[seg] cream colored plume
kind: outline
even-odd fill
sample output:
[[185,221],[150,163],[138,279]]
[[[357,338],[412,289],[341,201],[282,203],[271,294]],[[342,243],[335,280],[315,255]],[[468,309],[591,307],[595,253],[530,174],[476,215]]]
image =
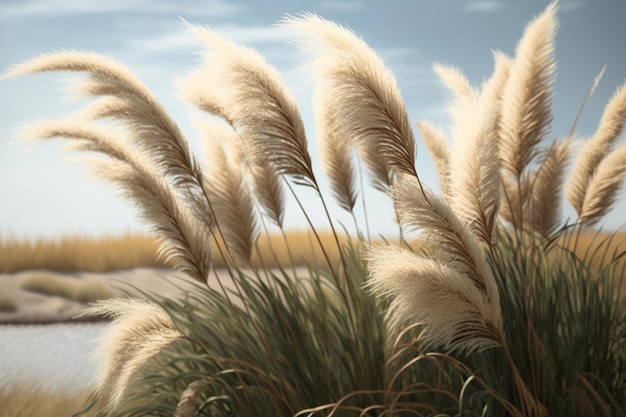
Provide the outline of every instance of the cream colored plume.
[[423,257],[409,251],[391,246],[372,247],[367,254],[369,274],[368,288],[378,296],[392,298],[388,319],[391,328],[404,328],[408,321],[425,325],[420,341],[424,343],[426,348],[442,346],[448,351],[473,351],[502,345],[503,335],[500,307],[487,298],[474,284],[471,279],[448,264]]
[[[210,249],[207,244],[212,227],[212,216],[203,185],[203,175],[179,129],[151,92],[122,64],[98,54],[83,52],[62,52],[55,54],[40,56],[15,67],[4,77],[53,71],[70,71],[87,73],[86,81],[74,83],[73,93],[84,97],[96,99],[74,116],[79,119],[112,121],[122,128],[120,133],[101,134],[103,130],[95,124],[73,119],[69,121],[45,122],[30,133],[43,138],[66,137],[81,141],[75,148],[84,151],[96,151],[118,160],[108,176],[106,168],[98,170],[104,178],[120,185],[138,207],[165,245],[162,250],[183,260],[183,268],[199,281],[206,282],[210,261]],[[164,201],[153,208],[142,196],[151,194],[163,197]],[[202,240],[205,249],[191,253],[202,246],[196,240]],[[124,138],[116,141],[109,139],[116,135]],[[120,176],[120,171],[129,174],[127,178]]]
[[[146,153],[163,174],[176,179],[178,185],[184,190],[201,188],[202,175],[185,139],[176,124],[169,116],[153,94],[122,64],[99,54],[84,52],[62,52],[54,54],[40,56],[17,66],[4,76],[8,77],[23,74],[31,74],[54,71],[63,71],[84,72],[88,74],[87,81],[74,87],[72,91],[84,97],[95,97],[100,98],[92,103],[81,116],[96,119],[105,118],[114,120],[122,124],[131,134],[131,140]],[[200,214],[208,214],[208,207],[201,205],[202,201],[196,201],[194,209]]]
[[599,163],[596,171],[588,186],[579,216],[579,221],[588,226],[593,225],[600,221],[602,217],[608,213],[614,204],[623,185],[624,180],[626,177],[626,142],[623,142],[621,145],[610,153]]
[[471,86],[463,74],[456,68],[439,65],[434,67],[442,82],[449,88],[453,95],[452,99],[448,106],[448,110],[452,123],[453,146],[449,153],[447,179],[443,195],[465,224],[486,244],[490,246],[498,211],[500,196],[500,184],[499,165],[497,155],[497,132],[495,119],[498,109],[498,102],[491,99],[492,92],[483,96]]
[[562,219],[561,203],[566,170],[570,159],[572,140],[568,139],[562,141],[557,140],[544,152],[539,161],[539,167],[536,172],[532,186],[532,192],[529,207],[531,211],[528,216],[532,224],[533,230],[544,236],[549,238],[557,231],[561,224]]
[[[283,24],[295,33],[296,44],[311,55],[310,66],[315,77],[317,99],[316,104],[316,112],[328,111],[334,116],[323,120],[329,124],[323,130],[330,131],[357,146],[365,142],[380,155],[388,169],[415,175],[415,143],[406,109],[394,77],[375,52],[352,32],[331,22],[312,14],[307,14],[301,17],[284,19]],[[379,167],[371,167],[375,173]]]
[[353,146],[347,139],[329,128],[335,124],[329,120],[334,116],[331,110],[323,106],[317,106],[318,110],[316,114],[317,122],[317,138],[320,150],[322,168],[330,180],[331,189],[340,207],[348,212],[352,212],[356,203],[357,195],[355,174],[353,158]]
[[295,100],[284,84],[278,71],[270,65],[254,50],[236,45],[210,29],[197,26],[190,26],[191,31],[199,37],[207,49],[203,54],[203,64],[189,77],[180,83],[184,98],[202,109],[220,116],[233,125],[246,146],[246,152],[255,164],[265,164],[272,168],[277,174],[290,176],[302,183],[317,187],[310,160],[304,128]]
[[410,233],[418,231],[424,233],[439,259],[468,279],[485,297],[494,309],[499,309],[499,295],[496,283],[489,267],[478,239],[467,228],[463,222],[444,199],[421,187],[415,177],[402,175],[395,181],[391,191],[401,226]]
[[608,103],[605,108],[595,134],[584,144],[575,161],[570,176],[567,181],[565,193],[568,200],[580,217],[583,207],[589,188],[599,164],[611,150],[614,143],[622,131],[626,120],[626,83],[617,90]]
[[138,299],[109,299],[92,305],[83,311],[82,315],[103,315],[113,320],[101,338],[101,342],[97,354],[102,359],[96,389],[103,400],[107,401],[109,407],[113,410],[123,402],[127,393],[135,383],[142,369],[157,355],[172,343],[185,337],[175,326],[167,312],[160,306],[151,302]]
[[160,241],[159,253],[166,258],[175,258],[179,263],[178,268],[199,282],[206,283],[211,264],[211,248],[208,243],[211,231],[207,226],[213,224],[208,217],[199,218],[192,210],[176,193],[173,187],[157,169],[145,152],[129,145],[133,140],[121,140],[127,136],[96,123],[77,120],[47,120],[31,125],[21,133],[21,137],[29,139],[36,138],[43,140],[57,138],[71,139],[69,150],[83,152],[97,152],[111,159],[94,159],[90,161],[92,172],[99,178],[117,185],[128,199],[139,208],[144,221],[154,230]]
[[204,143],[204,155],[207,162],[206,176],[208,195],[217,223],[219,230],[231,254],[237,259],[249,262],[251,257],[253,248],[258,238],[259,232],[253,199],[245,177],[244,167],[241,163],[241,145],[237,133],[228,126],[204,124],[202,130],[205,136]]
[[537,146],[548,133],[552,117],[551,112],[552,90],[555,72],[554,49],[554,41],[557,24],[556,19],[557,4],[553,2],[527,26],[517,47],[515,57],[502,96],[502,109],[500,117],[500,156],[503,168],[509,171],[516,178],[521,178],[523,172],[530,164],[537,154]]
[[434,163],[438,175],[438,179],[441,195],[449,201],[451,197],[450,192],[450,151],[447,138],[443,132],[435,127],[425,122],[417,122],[417,126],[423,141]]

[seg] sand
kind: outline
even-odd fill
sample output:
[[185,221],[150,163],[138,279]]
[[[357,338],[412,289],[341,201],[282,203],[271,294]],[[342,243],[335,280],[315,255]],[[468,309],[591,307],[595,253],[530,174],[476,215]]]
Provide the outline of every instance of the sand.
[[191,287],[190,281],[179,279],[185,275],[170,269],[144,268],[103,273],[84,272],[70,273],[61,273],[50,271],[26,271],[10,274],[0,274],[0,296],[12,300],[17,306],[16,312],[0,312],[0,324],[19,324],[50,323],[87,320],[86,318],[75,318],[88,304],[69,300],[63,297],[46,295],[28,291],[21,288],[23,281],[34,274],[52,276],[58,275],[82,281],[86,283],[98,282],[108,287],[114,295],[122,296],[126,290],[134,296],[140,296],[141,291],[149,292],[170,297],[178,297],[186,289]]
[[[37,324],[67,322],[94,321],[91,317],[77,317],[88,304],[69,300],[63,297],[46,295],[24,290],[22,286],[24,281],[33,275],[57,276],[74,279],[87,283],[99,283],[109,288],[114,296],[128,296],[144,298],[141,292],[154,294],[172,299],[183,296],[185,292],[193,288],[197,285],[183,273],[171,269],[159,268],[138,268],[127,270],[103,273],[86,272],[64,273],[49,271],[26,271],[10,274],[0,274],[0,297],[12,300],[17,306],[16,311],[8,312],[0,311],[0,324]],[[235,290],[234,285],[227,270],[217,270],[220,281],[226,290]],[[308,277],[308,270],[304,267],[297,267],[296,272],[299,279]],[[242,269],[243,273],[249,276],[255,276],[249,270]],[[212,275],[211,280],[217,279]]]

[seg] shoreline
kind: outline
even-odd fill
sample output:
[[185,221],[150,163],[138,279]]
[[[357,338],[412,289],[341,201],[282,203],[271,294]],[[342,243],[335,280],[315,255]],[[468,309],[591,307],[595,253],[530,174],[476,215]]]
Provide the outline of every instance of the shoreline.
[[40,270],[22,271],[10,274],[0,274],[0,293],[2,297],[12,301],[16,306],[15,311],[0,311],[0,326],[9,325],[41,325],[63,323],[82,323],[111,321],[103,316],[85,317],[77,317],[89,304],[72,300],[59,296],[43,294],[22,289],[22,284],[30,277],[34,275],[69,278],[83,282],[87,285],[94,283],[104,285],[116,298],[129,295],[140,297],[142,292],[169,297],[178,297],[187,289],[191,288],[194,284],[185,279],[183,274],[172,269],[162,268],[138,268],[101,273],[91,272],[82,272],[64,273],[46,270]]
[[[60,277],[80,280],[86,284],[93,283],[102,285],[108,288],[114,297],[132,297],[143,298],[142,292],[172,299],[180,298],[188,291],[198,287],[198,283],[179,271],[169,268],[150,268],[143,267],[127,270],[121,270],[102,273],[92,272],[77,272],[67,273],[44,270],[23,271],[10,274],[0,274],[0,295],[14,302],[17,307],[16,311],[0,311],[0,325],[75,323],[102,322],[111,321],[105,317],[77,317],[89,304],[70,300],[62,297],[27,291],[21,288],[24,281],[33,275],[46,275],[52,277]],[[225,289],[235,289],[228,271],[224,269],[215,271]],[[307,276],[309,270],[305,267],[298,267],[296,273],[299,278]]]

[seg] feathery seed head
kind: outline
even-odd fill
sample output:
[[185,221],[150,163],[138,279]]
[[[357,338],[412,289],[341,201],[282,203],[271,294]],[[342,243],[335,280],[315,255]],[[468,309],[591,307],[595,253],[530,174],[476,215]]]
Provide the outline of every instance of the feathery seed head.
[[373,147],[384,160],[388,169],[415,175],[415,142],[405,106],[395,80],[390,71],[372,49],[352,32],[331,22],[309,13],[299,18],[283,19],[283,24],[293,31],[297,38],[296,44],[311,54],[310,66],[315,76],[318,112],[322,105],[333,117],[326,118],[328,125],[327,129],[355,145],[365,142],[371,142]]
[[191,26],[191,30],[199,37],[208,48],[204,55],[204,63],[191,77],[180,84],[184,95],[200,108],[222,117],[236,128],[247,149],[248,154],[256,164],[266,164],[279,175],[283,174],[291,176],[304,184],[317,187],[310,160],[304,128],[296,103],[277,70],[266,62],[264,58],[252,49],[240,46],[228,41],[214,31],[197,26]]
[[97,354],[103,359],[97,386],[97,390],[103,399],[108,400],[108,404],[111,409],[115,409],[123,400],[125,394],[132,385],[142,368],[155,356],[173,342],[185,337],[174,325],[168,313],[160,306],[151,302],[137,299],[111,299],[98,302],[85,309],[82,315],[103,315],[114,320],[102,336],[99,350]]
[[472,282],[468,277],[443,263],[417,255],[406,250],[389,246],[373,247],[368,251],[368,268],[370,272],[367,286],[375,295],[393,298],[388,316],[388,325],[403,328],[409,321],[424,324],[421,340],[427,347],[443,346],[447,351],[473,351],[502,345],[503,335],[501,316],[499,305],[488,301],[485,296]]

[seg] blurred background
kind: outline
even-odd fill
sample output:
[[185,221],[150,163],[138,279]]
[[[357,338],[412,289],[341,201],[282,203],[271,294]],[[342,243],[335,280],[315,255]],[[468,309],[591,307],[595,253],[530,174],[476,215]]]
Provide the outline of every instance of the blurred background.
[[[62,50],[91,50],[124,62],[157,96],[182,129],[199,158],[200,138],[192,122],[197,110],[180,100],[175,80],[186,76],[199,61],[200,44],[185,28],[182,20],[210,27],[238,43],[257,49],[280,73],[297,99],[306,128],[314,166],[324,190],[328,190],[319,162],[312,105],[312,87],[309,74],[302,66],[306,58],[289,45],[289,33],[274,24],[283,16],[311,12],[351,28],[381,56],[396,77],[412,121],[425,120],[447,131],[446,92],[431,69],[436,62],[458,66],[473,84],[479,84],[492,73],[492,50],[500,50],[512,56],[526,24],[549,3],[544,0],[515,1],[505,0],[303,1],[208,0],[204,1],[151,0],[1,0],[0,5],[0,70],[44,53]],[[28,240],[72,235],[104,236],[146,232],[133,210],[110,185],[90,180],[83,165],[62,151],[62,140],[41,144],[15,141],[19,128],[30,121],[61,116],[77,109],[82,103],[67,100],[63,90],[75,75],[57,73],[0,80],[0,239]],[[585,137],[594,132],[605,105],[626,76],[626,55],[624,51],[626,4],[623,0],[564,0],[559,3],[560,28],[557,35],[556,56],[558,63],[553,105],[554,119],[550,138],[567,135],[593,79],[606,64],[606,73],[584,110],[575,131]],[[393,237],[398,235],[389,200],[382,194],[368,188],[366,195],[372,233]],[[417,171],[427,186],[437,189],[435,170],[417,132]],[[623,197],[602,226],[613,231],[625,223],[626,203]],[[297,230],[308,227],[293,201],[287,203],[286,227]],[[332,215],[350,230],[352,222],[334,203],[329,191],[325,195],[334,207]],[[300,186],[296,191],[309,209],[320,202]],[[310,209],[314,222],[322,229],[327,227],[320,210]]]

